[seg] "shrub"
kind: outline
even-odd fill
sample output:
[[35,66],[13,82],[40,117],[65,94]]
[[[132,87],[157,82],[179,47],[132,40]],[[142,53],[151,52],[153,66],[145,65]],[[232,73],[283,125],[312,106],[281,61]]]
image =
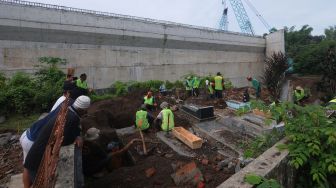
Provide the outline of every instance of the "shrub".
[[326,109],[320,106],[314,105],[308,105],[303,107],[289,103],[280,103],[280,104],[272,107],[274,112],[278,117],[282,118],[286,126],[285,132],[286,136],[289,140],[287,147],[289,151],[290,163],[293,167],[297,169],[300,176],[297,187],[335,187],[336,185],[335,179],[336,173],[336,155],[335,151],[336,141],[336,131],[335,127],[336,123],[336,118],[328,118],[326,115]]
[[65,79],[65,74],[57,67],[60,65],[64,65],[67,60],[55,57],[39,57],[40,65],[40,69],[35,73],[35,77],[34,81],[37,88],[36,93],[34,99],[36,105],[37,103],[37,110],[41,111],[45,111],[50,109],[55,101],[62,95],[63,91],[62,87]]
[[9,88],[7,92],[7,96],[8,104],[7,104],[9,108],[7,109],[12,109],[13,112],[23,114],[30,114],[33,110],[31,109],[34,109],[34,104],[35,104],[33,100],[34,96],[34,89],[30,88],[32,87],[27,87],[24,85],[19,85],[21,86],[11,87]]
[[9,80],[5,93],[5,97],[7,101],[7,109],[11,109],[10,112],[18,113],[23,114],[29,114],[34,108],[34,99],[33,101],[35,94],[35,86],[32,78],[28,74],[21,72],[17,72],[17,73],[13,75],[11,79]]
[[127,84],[120,81],[116,81],[111,87],[115,89],[115,93],[117,96],[121,96],[126,94],[128,92],[128,88]]
[[271,96],[274,101],[278,101],[280,97],[281,90],[285,75],[285,71],[286,71],[288,67],[287,61],[287,56],[285,55],[281,52],[277,53],[273,53],[271,57],[267,57],[265,61],[265,70],[262,79],[265,85],[270,93]]
[[32,76],[26,73],[18,72],[9,79],[7,81],[1,73],[0,78],[0,85],[1,89],[0,96],[0,113],[11,113],[29,114],[33,112],[48,111],[51,107],[54,102],[62,95],[62,90],[63,82],[65,78],[65,74],[58,68],[58,65],[63,65],[66,61],[63,59],[51,57],[42,57],[38,60],[40,60],[39,70]]
[[229,79],[224,79],[225,83],[224,81],[224,85],[225,89],[233,89],[234,87],[232,83]]
[[6,78],[3,73],[0,72],[0,115],[5,115],[7,110],[8,103],[7,98],[7,87]]
[[250,143],[249,143],[244,152],[244,158],[249,158],[253,157],[254,158],[260,155],[269,148],[273,146],[273,145],[284,137],[284,133],[282,132],[280,132],[275,129],[270,133],[259,136],[256,138]]

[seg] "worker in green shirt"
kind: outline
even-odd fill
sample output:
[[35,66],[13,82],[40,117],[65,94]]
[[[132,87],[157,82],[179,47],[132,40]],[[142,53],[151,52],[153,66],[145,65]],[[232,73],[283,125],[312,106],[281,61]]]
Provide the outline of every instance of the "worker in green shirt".
[[328,105],[336,105],[336,97],[334,98],[328,102]]
[[166,101],[162,102],[160,106],[162,110],[158,115],[156,119],[154,121],[157,126],[158,127],[163,131],[168,132],[174,128],[174,116],[173,112],[169,109],[169,105]]
[[252,82],[252,86],[255,90],[256,94],[256,98],[258,99],[260,98],[261,90],[261,84],[257,79],[253,78],[250,76],[246,78],[248,79],[247,80],[251,82]]
[[92,92],[92,89],[88,88],[88,85],[86,81],[87,77],[85,73],[84,73],[80,75],[80,78],[75,80],[74,83],[75,87],[70,91],[70,94],[71,98],[76,98],[82,95],[88,95],[89,92]]
[[146,132],[150,126],[153,122],[154,119],[152,115],[147,111],[150,109],[148,109],[146,104],[142,104],[140,110],[136,112],[136,123],[135,121],[136,128],[137,128],[141,130]]
[[192,92],[193,88],[193,81],[191,77],[192,76],[188,76],[186,79],[185,84],[187,95],[188,97],[192,96],[193,90]]
[[217,76],[214,77],[215,87],[214,86],[215,92],[215,97],[220,99],[220,98],[224,97],[222,95],[224,87],[224,78],[222,77],[220,72],[217,72]]
[[297,86],[294,91],[294,97],[293,95],[295,105],[296,104],[300,104],[302,101],[303,100],[305,99],[305,94],[304,90],[301,86]]
[[327,103],[327,108],[332,110],[335,112],[331,112],[335,114],[336,108],[336,97],[335,97]]
[[157,105],[157,102],[156,104],[155,99],[151,91],[148,91],[147,95],[144,96],[143,101],[144,104],[147,105],[150,111],[153,111],[154,109]]
[[194,94],[197,98],[199,94],[200,79],[196,76],[194,76],[193,79],[192,83],[193,85],[193,96]]
[[86,81],[87,77],[88,76],[84,73],[80,75],[80,79],[77,79],[76,82],[76,86],[83,89],[88,89],[88,85]]

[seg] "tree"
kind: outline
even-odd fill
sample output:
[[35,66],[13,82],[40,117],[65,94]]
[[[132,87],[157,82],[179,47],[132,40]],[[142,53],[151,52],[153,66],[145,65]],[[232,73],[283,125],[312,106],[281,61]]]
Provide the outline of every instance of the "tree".
[[324,32],[327,40],[335,40],[336,42],[336,25],[332,26],[328,27],[330,28],[325,29],[325,30]]
[[336,90],[336,42],[331,45],[330,45],[327,51],[326,57],[322,64],[323,75],[320,84],[322,91],[326,91],[330,98],[335,96]]

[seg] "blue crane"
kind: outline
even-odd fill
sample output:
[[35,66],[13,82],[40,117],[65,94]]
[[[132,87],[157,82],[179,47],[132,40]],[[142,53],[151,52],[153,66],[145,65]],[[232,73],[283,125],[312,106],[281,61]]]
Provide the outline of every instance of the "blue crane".
[[228,29],[228,8],[226,4],[226,0],[222,0],[222,3],[224,8],[222,16],[219,23],[219,29],[222,30],[227,31]]
[[[229,0],[231,6],[234,12],[237,21],[242,33],[244,33],[249,35],[253,35],[255,34],[250,20],[247,13],[241,0]],[[222,0],[222,4],[224,5],[224,9],[223,14],[219,23],[219,29],[227,31],[228,29],[228,8],[226,4],[226,0]],[[272,29],[266,21],[252,4],[249,0],[244,0],[247,2],[246,3],[257,16],[269,31]]]

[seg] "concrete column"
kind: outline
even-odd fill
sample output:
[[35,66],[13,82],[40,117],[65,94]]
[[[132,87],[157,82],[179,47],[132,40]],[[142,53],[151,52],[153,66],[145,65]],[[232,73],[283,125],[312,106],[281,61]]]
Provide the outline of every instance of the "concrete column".
[[270,34],[266,36],[266,56],[269,57],[274,53],[281,52],[285,53],[285,42],[284,33],[284,29],[282,29],[278,31]]

